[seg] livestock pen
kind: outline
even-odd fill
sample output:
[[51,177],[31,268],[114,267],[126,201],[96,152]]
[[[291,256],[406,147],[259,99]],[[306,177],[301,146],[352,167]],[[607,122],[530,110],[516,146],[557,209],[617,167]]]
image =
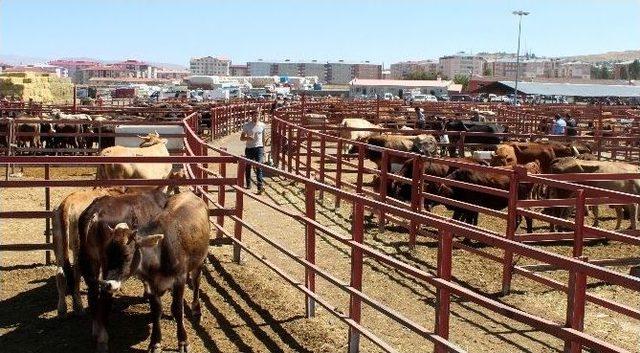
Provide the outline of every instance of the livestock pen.
[[[198,116],[192,113],[184,120],[186,156],[134,160],[141,163],[166,162],[186,165],[190,179],[183,181],[113,181],[114,185],[189,185],[206,199],[211,208],[212,223],[217,232],[233,243],[233,259],[239,262],[244,251],[272,270],[286,282],[303,292],[306,317],[312,317],[318,304],[348,328],[348,349],[352,352],[373,349],[372,344],[381,350],[391,352],[408,350],[401,338],[390,337],[377,323],[379,316],[387,318],[389,333],[398,325],[422,338],[421,351],[433,346],[436,351],[467,351],[460,346],[466,339],[452,324],[452,306],[465,302],[472,303],[487,313],[494,313],[522,324],[565,344],[566,351],[580,351],[582,346],[598,351],[617,352],[632,351],[636,342],[612,340],[582,329],[585,318],[597,321],[599,317],[585,314],[587,300],[617,312],[623,320],[638,320],[638,310],[629,303],[620,304],[588,293],[587,279],[612,285],[636,295],[640,287],[639,279],[581,258],[582,240],[591,236],[606,237],[636,246],[635,238],[623,234],[584,227],[578,214],[574,222],[547,218],[545,220],[577,228],[570,234],[566,231],[562,238],[571,238],[574,253],[568,256],[525,244],[515,233],[515,213],[541,217],[522,209],[534,205],[510,196],[508,210],[504,216],[510,225],[505,233],[456,222],[422,210],[422,198],[432,197],[420,191],[423,175],[417,174],[409,180],[365,167],[362,149],[372,147],[358,144],[358,161],[353,163],[340,153],[340,143],[354,143],[288,123],[284,110],[270,121],[272,128],[272,152],[289,171],[262,165],[270,174],[273,184],[296,186],[304,199],[301,210],[244,190],[243,170],[256,163],[202,140],[197,136]],[[555,279],[540,280],[545,284],[566,293],[566,320],[559,322],[543,314],[530,312],[488,293],[481,287],[452,275],[464,257],[452,254],[457,247],[475,255],[485,251],[457,241],[454,237],[465,237],[490,246],[485,257],[501,264],[503,275],[501,283],[511,284],[511,273],[540,277],[533,268],[514,264],[513,256],[530,259],[536,268],[548,267],[566,275],[566,285]],[[432,260],[434,268],[421,266],[399,254],[388,254],[368,236],[365,208],[388,219],[400,219],[409,225],[409,243],[417,250],[425,245],[415,239],[417,235],[433,237],[437,245]],[[402,275],[404,279],[433,288],[432,302],[418,302],[417,314],[405,312],[404,306],[391,306],[372,285],[380,286],[381,282],[371,283],[371,269]],[[522,182],[550,183],[557,187],[576,188],[578,196],[565,202],[584,203],[588,194],[591,202],[604,203],[638,201],[637,196],[612,193],[542,176],[537,177],[517,171],[504,171],[512,180],[510,188]],[[223,106],[211,108],[213,138],[219,139],[239,128],[255,105],[237,105],[232,108]],[[363,188],[366,173],[379,173],[382,185],[392,179],[414,183],[416,189],[409,205]],[[118,160],[101,157],[10,156],[0,158],[2,164],[26,164],[42,166],[112,163]],[[258,217],[243,205],[251,202],[272,210],[273,221],[302,226],[298,241],[275,236],[273,227],[266,229],[249,221]],[[99,184],[95,181],[49,181],[45,180],[19,181],[11,180],[0,182],[2,188],[25,187],[49,189],[64,186],[85,186]],[[339,260],[317,257],[319,252],[324,255],[327,240],[346,248],[347,276],[330,264]],[[335,214],[344,213],[348,228],[340,230],[328,225],[324,213],[326,199],[341,200],[342,207],[334,210]],[[349,299],[345,310],[340,310],[341,303],[334,291],[343,292]],[[47,211],[33,210],[23,217],[47,218]],[[3,208],[0,214],[4,220],[22,215]],[[347,168],[355,168],[356,182],[345,179]],[[314,105],[307,103],[287,109],[300,109],[301,116]],[[430,159],[407,154],[418,164]],[[336,163],[335,170],[325,168],[330,159]],[[466,168],[490,170],[486,167],[461,165]],[[367,338],[370,344],[360,343],[360,336]],[[381,150],[386,157],[396,152]],[[551,350],[562,349],[553,344]],[[458,204],[461,208],[475,206]],[[284,287],[274,293],[285,292]],[[482,276],[481,272],[470,275]]]

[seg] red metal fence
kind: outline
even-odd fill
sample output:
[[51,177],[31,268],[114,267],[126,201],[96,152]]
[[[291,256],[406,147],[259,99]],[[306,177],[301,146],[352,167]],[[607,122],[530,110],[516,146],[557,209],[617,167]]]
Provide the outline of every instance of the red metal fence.
[[[259,166],[283,180],[303,185],[307,202],[304,213],[287,210],[261,197],[249,193],[243,188],[245,168],[258,165],[252,161],[207,144],[195,133],[199,125],[196,114],[192,114],[184,121],[186,156],[126,159],[127,162],[155,163],[161,162],[185,164],[191,179],[183,181],[169,180],[65,181],[56,180],[0,181],[0,187],[43,187],[107,185],[192,185],[210,204],[215,227],[219,233],[230,237],[234,244],[234,260],[239,261],[241,251],[245,251],[304,293],[307,305],[306,316],[313,316],[316,302],[349,326],[349,352],[359,351],[359,337],[364,336],[386,352],[396,352],[394,348],[362,324],[362,304],[366,305],[433,343],[436,351],[464,351],[448,340],[451,296],[457,297],[556,337],[566,342],[565,351],[578,352],[584,347],[603,352],[626,352],[622,348],[583,332],[585,301],[591,301],[635,319],[640,319],[639,310],[589,294],[586,287],[587,277],[636,292],[640,291],[640,279],[579,258],[584,239],[590,234],[636,244],[636,240],[622,234],[589,228],[580,223],[581,215],[577,215],[575,224],[565,224],[565,220],[547,219],[560,224],[578,226],[574,232],[574,257],[561,256],[526,244],[515,238],[515,213],[543,217],[529,212],[518,206],[531,206],[511,197],[507,213],[510,224],[507,234],[500,234],[421,211],[422,198],[429,196],[415,190],[410,205],[403,205],[387,198],[369,193],[363,187],[364,172],[376,172],[364,167],[363,153],[365,146],[359,148],[357,164],[347,161],[341,154],[341,144],[353,143],[291,124],[280,118],[272,119],[272,153],[289,171],[263,165]],[[568,285],[546,279],[539,281],[567,293],[568,302],[566,322],[559,323],[527,312],[501,302],[452,279],[452,249],[456,247],[476,253],[481,252],[454,240],[454,235],[468,238],[502,250],[505,257],[486,256],[504,264],[503,283],[511,284],[511,272],[538,279],[538,274],[513,264],[513,256],[522,256],[536,260],[542,265],[569,273]],[[436,319],[431,329],[412,320],[363,292],[363,260],[370,259],[436,288]],[[389,218],[401,219],[409,223],[413,240],[417,234],[435,237],[438,242],[437,273],[431,273],[386,254],[364,243],[364,217],[365,207]],[[304,255],[294,252],[243,220],[243,201],[248,197],[306,225]],[[350,247],[351,277],[347,284],[327,269],[319,267],[315,260],[316,238],[320,233]],[[577,189],[577,196],[569,202],[585,203],[588,195],[594,203],[603,198],[623,202],[638,201],[637,197],[550,179],[546,176],[530,176],[517,171],[504,171],[513,179],[511,187],[520,182],[547,183],[554,186]],[[315,199],[325,195],[353,204],[351,234],[343,234],[316,221]],[[305,279],[300,280],[245,244],[242,239],[243,232],[250,232],[272,248],[286,255],[305,269]],[[0,158],[0,164],[52,165],[112,163],[122,161],[115,158],[93,157],[9,156]],[[248,118],[246,112],[257,106],[233,109],[223,107],[212,107],[212,136],[217,139],[235,130]],[[336,311],[336,305],[314,291],[317,275],[351,297],[348,314]],[[43,218],[51,216],[48,210],[20,213],[8,210],[0,213],[0,218]],[[351,185],[340,176],[347,168],[357,168],[357,182]],[[227,207],[225,197],[228,188],[235,193],[234,208]],[[410,180],[419,191],[424,177],[418,173]],[[234,222],[233,233],[222,227],[225,217]],[[227,177],[228,167],[231,163],[236,165],[236,177]],[[383,184],[396,177],[383,172],[380,176]],[[335,170],[330,172],[326,166],[329,159],[337,163]],[[209,194],[209,186],[217,190],[217,199]],[[436,229],[436,233],[424,232],[423,225]],[[328,152],[329,144],[335,144],[335,153]],[[418,163],[425,158],[408,155]],[[354,185],[356,193],[346,191]]]

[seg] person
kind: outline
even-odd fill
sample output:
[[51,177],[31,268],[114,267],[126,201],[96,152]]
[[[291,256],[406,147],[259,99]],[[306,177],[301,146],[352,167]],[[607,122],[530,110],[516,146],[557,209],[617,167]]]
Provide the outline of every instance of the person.
[[566,122],[567,126],[567,135],[570,136],[577,136],[577,124],[576,119],[571,116],[568,113]]
[[[251,121],[248,122],[243,126],[240,138],[241,140],[246,142],[245,157],[259,163],[263,163],[264,155],[264,134],[266,126],[260,119],[261,112],[258,110],[251,113]],[[258,194],[263,193],[263,178],[262,169],[257,166],[254,166]],[[251,186],[251,167],[247,166],[245,173],[246,188],[249,189]]]
[[567,124],[563,117],[561,115],[557,114],[556,113],[555,120],[555,121],[552,127],[552,134],[555,135],[564,135],[566,130]]
[[424,114],[421,108],[417,107],[416,106],[415,111],[417,116],[416,127],[418,129],[425,129],[426,127],[426,119]]
[[482,116],[479,112],[475,111],[472,116],[471,121],[478,122],[486,122],[486,119],[483,114]]

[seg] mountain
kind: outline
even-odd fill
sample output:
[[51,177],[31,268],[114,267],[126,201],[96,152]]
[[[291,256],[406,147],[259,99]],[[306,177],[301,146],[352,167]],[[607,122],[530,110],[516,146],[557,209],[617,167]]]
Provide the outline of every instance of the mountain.
[[640,50],[627,50],[625,51],[612,51],[604,53],[598,54],[583,55],[564,57],[562,58],[567,60],[574,61],[576,60],[590,63],[607,62],[614,62],[631,60],[640,59]]
[[16,55],[0,55],[0,63],[8,64],[13,66],[18,65],[27,65],[42,64],[47,63],[48,59],[40,57],[32,57]]

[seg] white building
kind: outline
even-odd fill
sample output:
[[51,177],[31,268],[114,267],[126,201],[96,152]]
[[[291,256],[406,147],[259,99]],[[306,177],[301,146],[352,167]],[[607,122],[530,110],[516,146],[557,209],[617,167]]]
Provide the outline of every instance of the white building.
[[374,79],[382,79],[382,66],[378,64],[373,64],[365,61],[364,63],[347,63],[341,60],[333,63],[319,63],[315,60],[311,62],[293,62],[286,60],[283,62],[271,62],[259,61],[247,63],[249,75],[254,76],[299,76],[306,77],[317,76],[322,83],[339,84],[348,84],[353,78]]
[[439,64],[442,74],[449,79],[453,79],[456,75],[475,76],[479,76],[483,74],[485,59],[479,56],[461,54],[439,57]]
[[[519,64],[519,78],[523,79],[542,78],[547,78],[558,77],[557,67],[558,59],[541,58],[531,59],[521,58]],[[486,64],[490,71],[492,76],[497,77],[511,78],[514,79],[516,75],[516,68],[518,65],[516,58],[504,58],[488,61]]]
[[435,61],[429,60],[422,60],[420,61],[408,61],[395,63],[390,65],[390,73],[392,79],[404,79],[409,75],[415,72],[422,72],[435,74],[439,72],[439,63]]
[[190,72],[195,75],[208,75],[225,76],[229,76],[230,72],[231,60],[224,58],[208,56],[204,57],[197,57],[191,58],[190,63]]
[[462,85],[455,85],[453,81],[445,80],[393,80],[371,79],[354,79],[349,83],[350,87],[350,97],[358,97],[365,96],[370,97],[375,95],[382,96],[387,93],[397,96],[403,96],[404,92],[408,90],[418,90],[422,93],[440,96],[441,95],[446,95],[450,90],[459,92]]

